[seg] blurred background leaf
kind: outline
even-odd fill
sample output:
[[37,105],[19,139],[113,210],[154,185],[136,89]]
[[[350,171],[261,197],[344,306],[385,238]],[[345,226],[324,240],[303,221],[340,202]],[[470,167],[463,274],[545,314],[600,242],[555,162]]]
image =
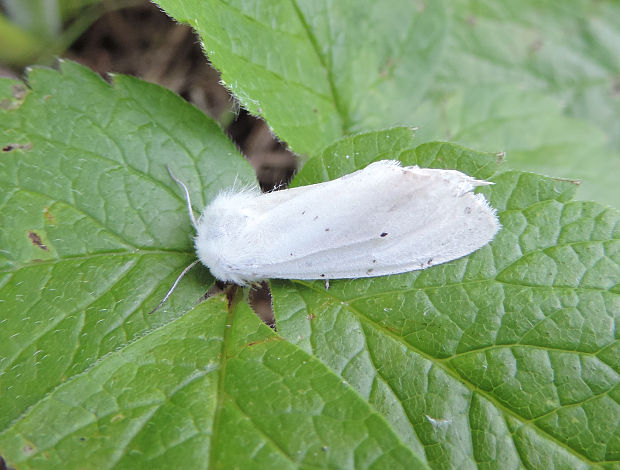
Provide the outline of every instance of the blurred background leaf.
[[34,64],[50,64],[70,46],[96,19],[106,11],[138,4],[137,0],[0,0],[0,61],[8,65],[19,67]]

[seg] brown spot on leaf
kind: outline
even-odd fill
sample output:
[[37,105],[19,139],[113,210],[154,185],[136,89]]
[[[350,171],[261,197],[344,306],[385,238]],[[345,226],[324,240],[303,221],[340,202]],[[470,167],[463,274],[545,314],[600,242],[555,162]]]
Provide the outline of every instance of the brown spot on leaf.
[[28,237],[30,240],[32,244],[37,246],[41,249],[45,251],[49,251],[48,247],[43,243],[41,238],[36,232],[32,231],[28,231]]
[[47,221],[51,223],[55,223],[55,219],[51,213],[50,212],[48,207],[44,208],[44,216]]
[[0,109],[11,110],[16,109],[20,106],[24,99],[27,94],[27,88],[22,84],[15,84],[10,88],[14,99],[7,98],[0,100]]
[[528,50],[530,54],[535,53],[542,49],[543,45],[543,44],[542,40],[538,39],[529,44],[528,49]]
[[268,343],[274,341],[278,341],[282,339],[282,338],[277,336],[273,336],[262,340],[253,341],[248,343],[243,347],[245,348],[252,347],[258,345]]
[[26,446],[22,447],[22,451],[23,455],[28,456],[32,455],[35,451],[35,449],[33,446],[29,445],[24,445]]
[[396,62],[394,58],[390,57],[385,63],[379,72],[379,75],[383,78],[388,78],[390,74],[393,69]]
[[16,84],[11,87],[11,91],[13,96],[16,100],[20,100],[20,101],[24,99],[27,93],[27,88],[22,84]]
[[14,144],[8,144],[2,147],[1,151],[6,153],[17,150],[23,150],[27,151],[31,149],[32,147],[32,143],[20,144],[12,143]]

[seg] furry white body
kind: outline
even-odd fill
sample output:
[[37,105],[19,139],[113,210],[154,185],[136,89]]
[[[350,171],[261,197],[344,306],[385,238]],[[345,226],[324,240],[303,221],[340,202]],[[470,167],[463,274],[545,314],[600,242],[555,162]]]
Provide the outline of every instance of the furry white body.
[[263,194],[250,190],[222,193],[207,206],[198,220],[195,241],[197,255],[217,279],[241,284],[267,278],[316,279],[360,278],[400,273],[422,269],[462,257],[480,248],[492,240],[500,227],[495,211],[481,195],[472,194],[473,187],[491,183],[476,180],[458,171],[401,167],[399,161],[379,161],[353,173],[328,182]]

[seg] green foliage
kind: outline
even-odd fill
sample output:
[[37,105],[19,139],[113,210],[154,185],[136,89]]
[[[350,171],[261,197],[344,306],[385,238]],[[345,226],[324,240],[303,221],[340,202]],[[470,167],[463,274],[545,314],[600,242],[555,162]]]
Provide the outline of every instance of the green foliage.
[[408,0],[337,2],[316,2],[161,0],[157,2],[177,20],[190,23],[202,36],[207,56],[222,73],[223,81],[247,109],[264,117],[277,134],[299,154],[313,155],[335,139],[353,133],[402,125],[420,127],[419,141],[446,140],[493,153],[506,152],[508,167],[584,181],[580,195],[618,206],[620,202],[620,186],[616,183],[620,168],[620,101],[618,91],[620,68],[620,5],[613,1],[570,0],[562,2],[475,0]]
[[[26,83],[0,79],[0,454],[15,468],[388,468],[617,468],[620,461],[620,350],[616,332],[620,309],[620,232],[618,211],[597,203],[574,201],[575,183],[519,171],[503,171],[501,157],[430,139],[457,125],[463,141],[489,135],[515,139],[510,129],[533,115],[550,124],[522,148],[544,148],[545,136],[566,139],[565,130],[588,126],[564,146],[587,152],[603,147],[604,126],[585,114],[578,118],[540,90],[499,94],[489,83],[490,95],[437,91],[449,81],[444,72],[429,77],[427,69],[447,67],[440,59],[463,24],[445,28],[466,7],[457,1],[449,14],[441,2],[427,2],[424,9],[392,11],[379,3],[315,7],[278,2],[240,5],[172,0],[161,3],[180,19],[190,19],[205,35],[206,49],[244,105],[266,116],[274,130],[300,152],[311,155],[292,185],[323,182],[388,157],[426,167],[455,168],[496,184],[479,189],[497,210],[503,227],[493,242],[467,257],[417,272],[378,278],[332,281],[328,291],[323,282],[272,281],[277,333],[262,324],[249,308],[240,288],[196,305],[213,280],[202,266],[191,271],[161,311],[148,315],[193,256],[191,227],[183,196],[164,168],[167,163],[188,186],[198,211],[221,189],[253,182],[252,169],[213,121],[165,89],[125,76],[114,76],[111,85],[81,66],[64,61],[57,70],[33,68]],[[429,113],[430,128],[386,127],[398,122],[409,125],[434,96],[445,105],[445,121]],[[508,14],[476,2],[476,18]],[[362,37],[351,47],[354,24],[377,33]],[[385,61],[386,79],[365,72]],[[399,18],[411,18],[411,25],[386,27]],[[344,134],[380,126],[384,128],[342,138]],[[504,128],[492,124],[499,113],[506,118]],[[394,53],[412,60],[389,62]]]
[[18,67],[22,67],[33,62],[40,63],[50,63],[89,27],[103,11],[99,0],[0,0],[0,7],[4,7],[0,14],[0,61]]
[[[287,468],[296,462],[317,466],[369,468],[373,464],[409,469],[420,464],[373,409],[319,361],[279,338],[253,314],[246,304],[227,311],[225,298],[210,300],[167,326],[153,331],[118,351],[108,354],[85,372],[52,390],[13,425],[9,434],[1,437],[0,442],[6,455],[23,455],[20,468],[79,468],[87,461],[90,468],[196,468],[208,462],[211,468]],[[291,440],[301,426],[305,435]],[[282,407],[286,404],[293,409],[286,413]]]
[[618,213],[597,204],[571,201],[575,188],[573,183],[517,172],[495,173],[498,158],[439,143],[424,144],[412,149],[405,143],[397,153],[389,140],[404,137],[405,130],[392,129],[383,133],[355,137],[330,148],[308,163],[296,178],[306,183],[321,175],[337,177],[350,171],[352,155],[359,155],[364,165],[387,150],[407,164],[453,168],[496,182],[494,188],[483,190],[494,207],[498,208],[503,228],[491,244],[466,258],[426,270],[396,276],[352,281],[333,281],[327,292],[321,282],[272,282],[278,330],[282,336],[320,359],[355,387],[399,432],[402,440],[415,449],[425,448],[428,464],[437,469],[493,462],[491,467],[576,468],[620,457],[617,427],[620,411],[616,397],[618,389],[618,346],[613,325],[620,311]]

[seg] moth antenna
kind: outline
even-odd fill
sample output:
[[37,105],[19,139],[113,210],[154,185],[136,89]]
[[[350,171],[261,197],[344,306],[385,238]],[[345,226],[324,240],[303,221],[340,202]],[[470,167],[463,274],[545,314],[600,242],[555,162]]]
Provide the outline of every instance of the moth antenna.
[[168,171],[172,179],[180,186],[181,186],[185,193],[187,206],[190,218],[196,231],[197,229],[197,222],[192,208],[190,196],[188,189],[185,184],[174,175],[169,165],[166,165]]
[[166,301],[173,292],[180,281],[187,273],[190,270],[199,262],[198,258],[185,268],[177,278],[165,296],[158,305],[158,306],[148,313],[150,315],[157,311]]

